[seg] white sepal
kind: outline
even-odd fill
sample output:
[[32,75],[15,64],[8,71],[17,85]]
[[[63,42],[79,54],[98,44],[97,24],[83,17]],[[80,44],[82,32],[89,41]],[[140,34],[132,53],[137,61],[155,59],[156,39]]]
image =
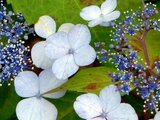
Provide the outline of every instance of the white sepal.
[[55,33],[56,29],[56,24],[54,20],[55,19],[53,19],[49,16],[44,15],[46,16],[41,16],[38,21],[34,26],[35,31],[37,34],[38,35],[43,38],[47,38],[48,37],[52,34]]
[[56,120],[57,116],[57,110],[55,106],[46,100],[42,98],[40,99],[39,99],[35,97],[31,97],[33,98],[28,98],[20,101],[17,105],[16,110],[16,114],[19,120]]

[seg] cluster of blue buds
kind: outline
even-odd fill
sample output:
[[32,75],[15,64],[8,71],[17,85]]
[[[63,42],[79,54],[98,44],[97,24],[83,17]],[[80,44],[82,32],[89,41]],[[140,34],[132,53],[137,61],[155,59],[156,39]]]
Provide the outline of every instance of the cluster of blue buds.
[[20,14],[19,13],[15,14],[14,12],[10,10],[8,11],[6,7],[5,7],[2,2],[0,8],[0,39],[4,41],[15,43],[19,40],[27,40],[28,38],[28,34],[33,33],[34,29],[29,27],[25,21],[24,17]]
[[[144,111],[151,110],[153,113],[153,110],[158,110],[158,102],[160,99],[160,61],[156,60],[152,66],[148,58],[147,53],[146,48],[145,50],[146,44],[141,41],[145,41],[145,38],[148,31],[152,30],[156,30],[160,31],[160,21],[151,16],[155,16],[159,13],[158,12],[155,5],[148,3],[143,8],[136,12],[130,11],[124,12],[125,16],[124,20],[116,21],[113,25],[113,29],[110,36],[111,38],[111,43],[109,46],[109,50],[105,49],[107,48],[104,42],[102,43],[95,43],[95,47],[97,48],[97,57],[101,63],[111,62],[116,68],[118,72],[113,73],[109,73],[109,75],[112,79],[112,83],[113,82],[117,84],[118,82],[119,90],[123,93],[129,94],[130,90],[131,90],[136,87],[137,94],[141,96],[141,97],[144,101],[145,105],[144,106]],[[144,57],[140,56],[139,51],[140,51],[138,48],[136,43],[140,44],[140,46],[143,46],[142,51],[143,53],[144,51]]]
[[18,73],[24,70],[28,69],[29,66],[27,65],[31,63],[31,61],[29,57],[28,58],[29,47],[25,47],[25,42],[28,38],[29,33],[30,34],[33,34],[34,30],[27,25],[24,18],[21,14],[17,13],[17,14],[10,10],[7,10],[7,8],[1,2],[0,7],[0,85],[7,81],[7,82],[10,86],[10,82],[9,81],[13,79]]

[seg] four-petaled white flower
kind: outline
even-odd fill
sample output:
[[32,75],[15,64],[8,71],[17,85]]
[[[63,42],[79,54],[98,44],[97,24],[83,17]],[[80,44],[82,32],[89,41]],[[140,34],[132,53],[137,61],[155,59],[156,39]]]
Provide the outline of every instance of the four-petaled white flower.
[[[40,68],[45,69],[50,68],[52,66],[53,62],[53,60],[52,60],[46,56],[45,52],[44,52],[45,50],[44,49],[47,44],[47,39],[46,41],[42,41],[35,44],[32,49],[31,51],[31,55],[32,59],[34,65]],[[48,38],[48,37],[56,32],[56,24],[54,20],[55,19],[53,19],[49,16],[41,16],[38,21],[35,25],[34,27],[36,34],[43,38]],[[63,24],[62,24],[58,30],[59,31],[68,32],[74,25],[70,23],[65,23]]]
[[154,120],[160,120],[160,112],[157,112],[154,118]]
[[58,79],[65,79],[71,76],[77,72],[79,68],[79,66],[85,66],[90,64],[95,61],[96,56],[96,52],[95,51],[89,44],[91,40],[91,37],[89,29],[88,30],[87,26],[80,24],[73,26],[69,32],[68,33],[62,32],[58,32],[54,34],[49,36],[47,39],[48,44],[47,44],[45,48],[45,52],[48,57],[53,60],[55,60],[52,67],[53,72]]
[[119,18],[120,14],[120,12],[118,11],[114,11],[115,7],[116,9],[117,4],[117,0],[106,0],[103,4],[102,2],[101,8],[97,6],[93,5],[86,7],[80,12],[80,16],[85,20],[89,21],[89,22],[88,26],[90,27],[94,27],[98,25],[105,26],[109,26],[111,25],[111,21],[115,20],[115,19]]
[[131,105],[123,103],[119,103],[121,102],[121,97],[119,91],[117,91],[117,87],[113,85],[111,85],[103,89],[100,93],[99,98],[97,95],[90,93],[82,95],[79,96],[74,103],[74,108],[77,114],[82,118],[88,120],[138,120],[138,119],[137,115],[135,111],[132,107]]
[[53,74],[51,69],[46,69],[40,73],[39,77],[33,72],[29,71],[25,71],[18,74],[19,75],[15,78],[14,82],[16,93],[20,96],[25,98],[27,99],[22,100],[17,104],[16,111],[17,116],[19,120],[56,120],[57,116],[57,110],[55,106],[43,98],[43,97],[54,98],[58,98],[62,97],[65,93],[64,91],[62,92],[58,92],[47,94],[47,92],[53,89],[58,87],[67,81],[68,80],[57,80],[57,79]]

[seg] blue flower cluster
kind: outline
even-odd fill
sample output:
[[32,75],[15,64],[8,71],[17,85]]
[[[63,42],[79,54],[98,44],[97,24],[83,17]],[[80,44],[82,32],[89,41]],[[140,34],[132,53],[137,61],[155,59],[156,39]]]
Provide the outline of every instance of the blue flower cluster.
[[3,40],[3,39],[7,41],[8,42],[16,43],[18,41],[23,39],[26,40],[28,39],[28,35],[29,33],[33,33],[34,29],[29,27],[25,21],[22,15],[18,13],[16,14],[12,11],[8,11],[5,6],[2,5],[4,4],[1,4],[0,9],[0,39]]
[[[160,61],[157,60],[155,63],[151,64],[149,60],[145,42],[144,43],[148,31],[153,30],[157,30],[159,31],[160,26],[159,21],[154,18],[152,18],[153,15],[157,15],[158,13],[156,6],[150,3],[151,4],[146,4],[144,8],[143,9],[136,12],[130,11],[124,12],[125,16],[125,18],[117,23],[116,21],[113,25],[113,29],[110,36],[111,38],[111,43],[109,46],[110,50],[105,50],[106,46],[101,45],[101,43],[95,43],[95,46],[98,50],[97,55],[98,53],[98,58],[100,62],[108,62],[106,61],[113,63],[116,68],[118,71],[118,73],[109,73],[109,75],[112,79],[112,83],[113,82],[119,83],[119,90],[123,93],[129,94],[129,91],[133,89],[134,88],[136,88],[137,94],[140,95],[145,102],[144,109],[144,111],[151,110],[157,110],[158,102],[160,99],[160,83],[159,85],[160,77]],[[141,48],[141,51],[144,52],[144,57],[140,56],[138,46],[142,47]],[[101,51],[106,51],[104,55],[104,52]],[[108,59],[103,59],[106,58]]]
[[6,80],[10,85],[9,80],[10,80],[20,72],[28,68],[27,62],[28,63],[32,62],[31,61],[28,57],[27,55],[29,50],[29,48],[24,46],[25,42],[28,38],[29,33],[30,34],[33,34],[33,28],[31,28],[26,24],[24,19],[22,15],[20,14],[16,14],[12,11],[7,10],[7,8],[1,2],[0,9],[0,80],[1,84],[5,82]]
[[15,76],[20,72],[28,68],[27,62],[30,62],[29,58],[27,56],[28,51],[29,53],[29,49],[22,44],[20,43],[9,43],[4,47],[3,45],[0,49],[0,68],[1,70],[0,75],[0,79],[2,82],[2,83],[7,80],[10,79],[10,78]]

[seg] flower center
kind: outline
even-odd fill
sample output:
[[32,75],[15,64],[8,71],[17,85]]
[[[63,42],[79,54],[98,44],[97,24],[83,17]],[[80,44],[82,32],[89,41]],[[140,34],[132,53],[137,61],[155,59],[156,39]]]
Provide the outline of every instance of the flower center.
[[37,99],[41,99],[42,97],[42,95],[40,94],[40,90],[36,96]]
[[74,52],[74,50],[73,49],[69,49],[68,52],[68,54],[73,54]]
[[101,13],[100,16],[100,17],[104,18],[103,17],[106,15]]
[[104,112],[101,114],[101,118],[102,117],[106,119],[107,118],[107,114],[108,113]]

